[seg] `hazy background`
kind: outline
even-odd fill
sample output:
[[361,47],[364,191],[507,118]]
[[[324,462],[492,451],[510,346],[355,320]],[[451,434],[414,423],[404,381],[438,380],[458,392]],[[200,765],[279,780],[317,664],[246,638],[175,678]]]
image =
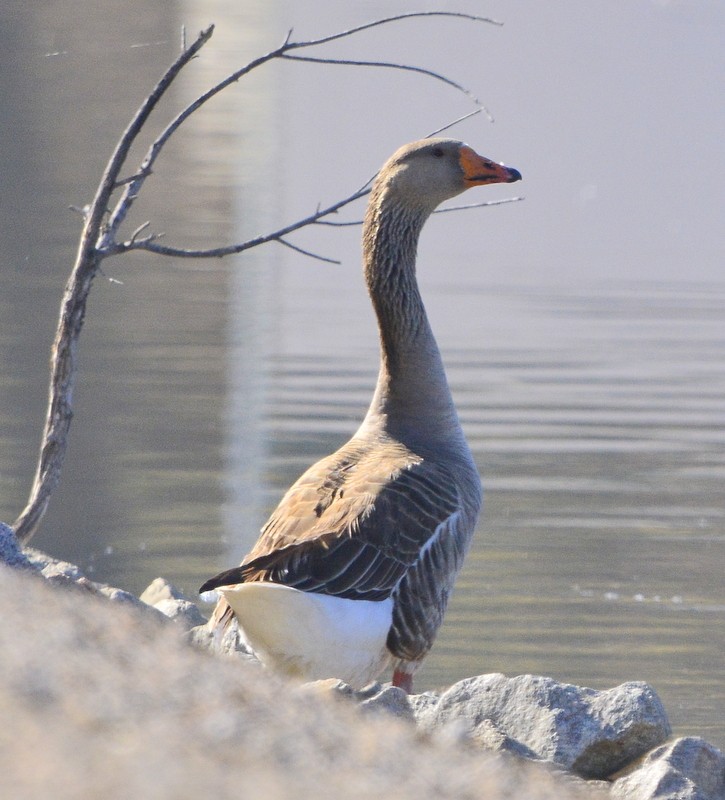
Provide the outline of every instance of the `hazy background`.
[[[182,23],[189,37],[213,21],[215,36],[175,85],[154,124],[293,30],[296,38],[313,38],[388,14],[445,8],[492,16],[504,27],[444,19],[409,20],[327,46],[319,55],[399,61],[434,69],[464,84],[491,109],[494,125],[481,114],[451,131],[484,154],[522,170],[523,183],[469,193],[468,200],[526,196],[523,202],[434,218],[421,242],[420,271],[424,294],[486,490],[486,511],[440,638],[421,675],[420,688],[438,686],[480,671],[534,672],[602,688],[627,679],[650,680],[664,698],[676,729],[725,745],[722,667],[725,657],[725,407],[722,153],[725,8],[719,0],[590,2],[297,2],[287,9],[273,2],[102,2],[5,0],[0,9],[0,517],[10,524],[24,505],[31,482],[45,409],[48,354],[81,223],[69,206],[87,203],[121,129],[178,50]],[[310,462],[343,443],[363,415],[377,373],[375,329],[359,270],[359,228],[313,228],[293,240],[343,263],[326,266],[275,245],[224,261],[190,262],[138,255],[106,261],[89,300],[69,451],[61,483],[33,545],[81,565],[97,578],[136,592],[162,574],[192,594],[203,579],[240,559],[283,490]],[[227,91],[196,116],[165,152],[127,230],[146,220],[172,244],[207,247],[240,240],[295,219],[358,188],[395,149],[472,109],[472,102],[448,87],[409,73],[290,63],[273,64]]]

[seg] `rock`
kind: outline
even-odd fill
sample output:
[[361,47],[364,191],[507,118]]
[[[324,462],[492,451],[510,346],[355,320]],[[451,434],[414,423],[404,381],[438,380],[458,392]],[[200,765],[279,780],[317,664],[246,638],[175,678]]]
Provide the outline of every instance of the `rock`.
[[[409,696],[394,686],[375,684],[358,691],[335,679],[292,687],[266,672],[246,648],[234,624],[223,638],[211,632],[198,607],[162,578],[156,579],[139,599],[125,591],[91,581],[76,566],[31,549],[20,550],[12,530],[0,522],[0,603],[5,615],[0,632],[0,715],[20,722],[0,728],[0,796],[53,796],[59,800],[103,794],[109,800],[131,796],[175,797],[212,792],[219,797],[280,798],[362,798],[382,791],[404,800],[475,797],[479,800],[543,800],[609,796],[609,784],[595,780],[630,765],[614,782],[611,798],[628,800],[725,800],[725,759],[718,749],[698,738],[679,739],[649,752],[635,768],[630,763],[669,736],[669,726],[657,694],[644,683],[628,683],[607,691],[581,688],[534,676],[484,675],[462,681],[445,692]],[[171,618],[188,631],[185,640],[212,651],[234,654],[236,661],[209,658],[183,645],[182,638],[151,623]],[[368,714],[355,714],[353,703],[332,703],[333,697],[350,700]],[[520,760],[505,760],[481,750],[520,756]],[[43,748],[27,748],[23,742],[43,740]],[[59,592],[54,583],[82,591]],[[27,569],[10,571],[2,562]]]
[[197,605],[186,599],[181,591],[164,578],[158,577],[148,586],[140,596],[140,601],[156,609],[179,626],[188,631],[198,626],[206,625],[206,620]]
[[44,578],[47,583],[57,586],[71,587],[95,595],[106,598],[113,603],[123,604],[134,608],[159,622],[167,622],[167,617],[141,601],[130,592],[90,580],[78,566],[65,561],[54,558],[43,552],[32,548],[25,548],[23,552],[30,567]]
[[212,618],[210,619],[203,632],[197,629],[192,630],[193,641],[199,646],[204,647],[218,654],[240,656],[245,659],[251,658],[257,660],[241,634],[236,618],[233,618],[223,631],[211,627]]
[[635,770],[614,782],[611,795],[614,800],[725,800],[725,758],[720,750],[698,737],[685,737],[666,744],[648,753]]
[[21,549],[14,532],[8,525],[0,522],[0,562],[14,568],[26,568],[30,566],[29,561]]
[[160,600],[152,606],[185,630],[190,630],[197,626],[204,625],[206,621],[198,607],[189,601],[181,599],[168,599]]
[[50,582],[57,584],[65,584],[85,582],[91,587],[94,583],[89,581],[79,567],[71,563],[54,558],[34,548],[25,548],[24,552],[31,566]]
[[414,719],[418,719],[428,710],[429,710],[439,702],[440,696],[438,693],[432,692],[425,692],[425,693],[414,695],[410,695],[408,699],[413,713]]
[[414,713],[422,730],[431,731],[453,722],[466,724],[469,738],[492,748],[553,762],[585,778],[603,779],[665,740],[671,731],[660,700],[652,688],[643,683],[627,683],[604,692],[557,683],[553,679],[528,675],[509,678],[499,674],[490,674],[467,679],[455,684],[435,702],[426,701]]
[[389,686],[382,687],[378,684],[374,693],[370,696],[361,700],[360,704],[360,708],[367,712],[383,712],[399,718],[413,720],[413,713],[409,702],[407,693],[399,687]]
[[188,600],[179,589],[162,577],[156,577],[138,598],[149,605],[154,606],[158,603],[164,600]]
[[7,724],[0,726],[0,797],[70,800],[83,796],[119,800],[132,797],[168,800],[181,797],[245,798],[249,800],[363,800],[384,795],[401,800],[570,800],[592,796],[590,791],[557,778],[541,766],[421,739],[411,724],[376,714],[360,714],[352,704],[303,693],[262,669],[252,669],[236,659],[213,657],[186,645],[171,626],[158,626],[123,603],[111,604],[91,592],[62,591],[19,571],[0,566],[0,606],[4,610],[0,636],[0,713]]
[[[193,627],[186,634],[186,641],[196,649],[233,658],[262,670],[262,665],[252,652],[242,647],[219,645],[220,638],[216,632],[211,630],[207,622]],[[232,635],[236,643],[236,632]],[[221,642],[226,642],[226,638],[222,638]]]
[[114,603],[123,603],[144,610],[140,600],[136,596],[129,592],[113,587],[88,581],[90,588]]

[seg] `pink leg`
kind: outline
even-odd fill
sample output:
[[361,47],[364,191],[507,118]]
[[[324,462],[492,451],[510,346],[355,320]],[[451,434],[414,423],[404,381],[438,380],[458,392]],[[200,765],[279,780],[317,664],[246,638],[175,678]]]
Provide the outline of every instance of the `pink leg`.
[[413,674],[408,673],[397,670],[395,670],[393,674],[392,685],[403,689],[407,694],[411,694],[413,690]]

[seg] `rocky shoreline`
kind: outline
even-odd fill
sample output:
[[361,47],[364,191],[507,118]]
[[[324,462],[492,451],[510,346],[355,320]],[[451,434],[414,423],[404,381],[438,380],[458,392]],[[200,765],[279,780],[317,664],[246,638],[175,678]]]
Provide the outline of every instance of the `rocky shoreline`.
[[210,642],[200,609],[160,578],[139,597],[89,580],[79,568],[31,549],[20,550],[10,529],[0,523],[0,592],[3,612],[1,705],[5,722],[0,751],[0,796],[29,798],[42,797],[172,798],[211,794],[221,797],[278,798],[359,798],[386,793],[397,798],[495,798],[501,800],[602,797],[627,800],[725,800],[725,756],[698,736],[673,739],[665,710],[653,687],[634,681],[603,691],[563,684],[541,676],[480,675],[458,682],[444,692],[408,696],[398,688],[377,684],[359,692],[335,680],[293,686],[262,670],[248,654],[235,659],[198,652]]

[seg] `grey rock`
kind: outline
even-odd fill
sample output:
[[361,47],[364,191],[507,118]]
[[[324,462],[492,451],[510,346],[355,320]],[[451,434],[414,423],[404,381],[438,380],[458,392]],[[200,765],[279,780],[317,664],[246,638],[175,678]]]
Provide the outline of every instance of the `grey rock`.
[[615,781],[610,795],[616,800],[725,800],[725,758],[720,750],[698,737],[684,737],[657,748],[649,753],[633,772]]
[[527,746],[508,735],[495,723],[491,720],[485,719],[473,731],[468,733],[468,738],[476,744],[494,752],[505,752],[520,757],[534,760],[538,758],[537,754]]
[[181,599],[177,599],[168,598],[159,601],[152,606],[185,630],[190,630],[197,626],[204,625],[206,621],[197,606],[189,601]]
[[[486,761],[485,779],[476,785],[476,798],[506,800],[608,796],[608,783],[581,778],[604,778],[667,738],[670,728],[658,697],[646,683],[629,683],[604,692],[581,688],[534,676],[484,675],[462,681],[441,695],[431,693],[409,696],[394,686],[374,684],[358,692],[338,680],[320,681],[291,690],[276,683],[274,699],[284,709],[294,696],[324,703],[333,698],[351,699],[366,713],[351,727],[348,719],[341,729],[347,735],[364,717],[385,720],[386,732],[393,718],[418,724],[418,734],[410,724],[415,752],[421,747],[420,732],[425,732],[433,752],[446,751],[446,790],[427,794],[419,789],[403,794],[396,785],[392,791],[400,798],[472,797],[469,778],[481,764],[477,761],[464,782],[449,762],[477,749],[509,754],[535,761],[547,761],[549,768],[516,766],[511,772],[511,761]],[[38,600],[33,610],[33,592],[46,590],[36,578],[35,589],[21,591],[30,602],[14,616],[57,625],[41,636],[40,645],[55,656],[66,651],[57,641],[70,632],[63,670],[74,669],[70,697],[94,684],[74,662],[80,640],[102,649],[114,625],[125,639],[121,667],[135,658],[134,626],[170,618],[188,631],[186,640],[204,649],[231,654],[244,663],[245,675],[269,676],[246,648],[234,624],[222,640],[211,631],[198,607],[162,577],[155,580],[139,599],[127,592],[89,580],[77,566],[29,548],[22,552],[11,529],[0,523],[0,560],[39,573],[47,582],[80,588],[61,601]],[[725,761],[719,750],[700,739],[687,738],[651,751],[636,769],[615,781],[612,796],[621,800],[725,800]],[[58,704],[68,689],[46,662],[29,660],[3,684],[4,664],[0,664],[0,713],[14,714],[13,701],[45,708]],[[221,704],[204,719],[209,742],[233,740],[246,725],[232,706]],[[92,604],[102,597],[118,606],[143,610],[147,619],[96,621]],[[69,755],[60,722],[52,747],[56,747],[54,770],[60,770],[60,751],[72,770],[73,755],[88,745],[83,731],[69,730],[69,741],[77,740],[77,749]],[[340,797],[358,798],[376,790],[385,777],[377,773],[359,795],[349,792],[350,779],[326,795],[326,787],[315,794],[295,791],[294,797]],[[125,702],[123,689],[112,702],[101,702],[101,719],[133,716],[140,708],[120,710],[118,704]],[[144,640],[138,676],[158,670],[153,648]],[[64,602],[75,602],[70,630],[67,619],[57,617]],[[114,778],[109,798],[127,796],[126,787]],[[2,591],[12,590],[4,580],[4,567],[0,567],[0,604],[7,607]],[[90,665],[114,655],[89,649]],[[13,643],[18,652],[26,646],[27,625]],[[288,789],[269,794],[263,779],[264,792],[249,796],[290,797]],[[0,797],[3,793],[4,768],[0,728]],[[172,767],[170,754],[163,768],[167,777],[186,767]],[[320,743],[312,738],[307,759],[316,759]],[[90,797],[100,785],[106,795],[106,783],[98,779],[86,791]],[[155,646],[160,628],[138,628],[143,639],[153,629]],[[53,783],[56,798],[75,797],[74,789],[66,794]],[[174,785],[187,789],[191,780],[185,773]],[[136,774],[130,781],[143,796],[142,779]],[[9,774],[13,776],[13,749],[9,746]],[[23,782],[10,776],[8,787],[24,786]],[[153,796],[174,797],[175,792],[163,790]],[[146,704],[131,691],[130,703]],[[219,797],[236,796],[236,785],[228,796],[220,788]],[[45,722],[37,722],[38,728],[46,736]],[[177,750],[189,747],[186,742],[174,744]],[[425,789],[440,785],[429,779]],[[14,692],[12,703],[2,693]],[[88,709],[75,714],[84,720]],[[40,790],[27,796],[45,796]],[[113,671],[119,664],[105,665]]]
[[22,550],[18,542],[14,532],[8,525],[0,522],[0,562],[14,568],[26,568],[31,565]]
[[[31,548],[25,548],[24,552],[30,564],[35,569],[47,580],[52,583],[59,584],[81,583],[84,588],[92,588],[93,582],[89,581],[79,567],[71,563],[54,558],[41,551]],[[85,582],[89,583],[87,587]]]
[[[140,601],[154,608],[183,629],[189,631],[196,627],[205,625],[207,621],[199,609],[197,605],[186,599],[180,590],[164,578],[158,577],[148,586],[140,596]],[[211,639],[207,639],[207,644],[211,643]]]
[[[90,585],[90,589],[105,597],[112,602],[117,603],[121,603],[145,610],[144,606],[138,598],[130,592],[106,585],[88,581]],[[83,583],[83,578],[80,582]]]
[[409,696],[409,703],[413,712],[414,719],[417,719],[439,702],[440,694],[433,692],[425,692],[423,693]]
[[232,634],[231,638],[234,644],[230,644],[225,636],[221,641],[228,643],[220,646],[220,638],[217,632],[213,631],[206,622],[204,624],[193,627],[186,633],[186,641],[198,650],[207,651],[215,654],[233,658],[262,669],[262,665],[253,653],[244,647],[238,639],[236,633]]
[[211,627],[211,618],[207,625],[206,635],[200,633],[196,635],[196,644],[200,646],[205,642],[208,649],[218,654],[241,656],[246,659],[250,657],[257,659],[246,643],[240,631],[236,618],[233,618],[223,631]]
[[194,627],[188,631],[187,640],[194,648],[204,651],[206,650],[213,651],[213,633],[206,624]]
[[27,547],[23,552],[27,559],[30,567],[50,584],[56,586],[69,587],[104,598],[114,603],[130,606],[158,622],[165,622],[169,620],[162,613],[142,602],[130,592],[90,580],[77,565],[55,558],[41,551]]
[[365,699],[360,702],[360,708],[367,712],[385,712],[401,719],[413,720],[413,714],[412,709],[408,701],[408,696],[406,692],[398,687],[391,686],[382,687],[371,696]]
[[158,603],[164,600],[188,600],[180,590],[164,578],[156,577],[138,598],[149,605],[154,606]]
[[558,683],[550,678],[527,675],[510,678],[500,674],[490,674],[467,679],[456,684],[443,694],[437,702],[423,704],[415,713],[420,728],[430,732],[455,720],[467,724],[469,738],[499,749],[556,763],[584,778],[603,779],[665,740],[671,732],[663,706],[653,689],[644,683],[627,683],[604,692]]
[[7,724],[0,726],[0,797],[65,800],[96,797],[117,800],[133,797],[166,800],[189,797],[242,798],[249,800],[363,800],[384,795],[401,800],[570,800],[593,795],[550,774],[542,767],[421,739],[411,724],[377,714],[360,714],[352,704],[306,694],[262,669],[252,669],[234,659],[215,657],[185,645],[172,626],[159,626],[122,603],[113,604],[90,592],[62,591],[21,571],[0,567],[0,606],[4,610],[0,636],[0,713]]

